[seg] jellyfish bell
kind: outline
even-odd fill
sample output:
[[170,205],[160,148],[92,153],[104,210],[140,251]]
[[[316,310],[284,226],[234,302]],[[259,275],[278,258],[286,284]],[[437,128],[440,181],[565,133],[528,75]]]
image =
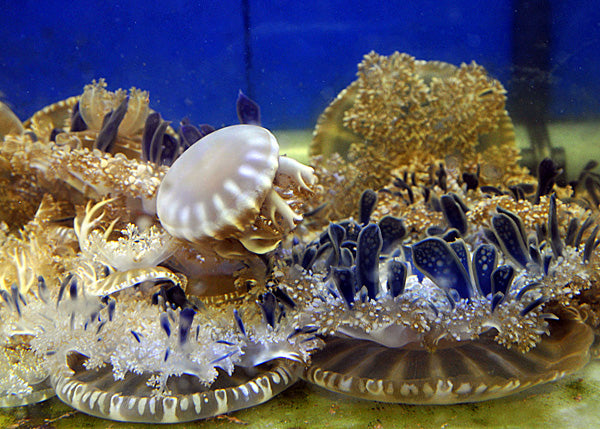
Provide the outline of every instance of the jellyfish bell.
[[[43,350],[57,350],[49,360],[54,361],[51,382],[58,397],[72,407],[87,414],[118,421],[152,423],[175,423],[202,419],[258,405],[269,400],[298,380],[306,356],[319,342],[311,332],[296,332],[286,318],[274,296],[270,295],[261,306],[264,318],[259,307],[244,306],[244,322],[236,310],[220,311],[191,306],[193,301],[178,300],[176,310],[162,298],[158,298],[158,305],[121,299],[105,305],[90,318],[84,312],[75,316],[75,324],[57,339],[53,336],[36,343]],[[89,299],[79,294],[69,300],[81,310],[85,308],[80,302]]]
[[283,233],[293,229],[301,217],[277,191],[274,181],[278,175],[287,176],[293,186],[307,189],[314,181],[312,169],[284,156],[279,157],[279,146],[275,137],[266,129],[256,125],[243,124],[226,127],[215,131],[200,139],[183,153],[173,164],[161,182],[157,196],[157,213],[163,227],[174,236],[194,243],[207,239],[222,240],[235,239],[242,243],[245,248],[256,253],[264,253],[273,249],[280,241]]
[[[375,222],[361,197],[361,224],[346,220],[330,225],[317,239],[292,250],[293,263],[282,269],[286,293],[297,303],[300,320],[317,327],[326,345],[313,354],[303,378],[326,389],[351,396],[385,402],[417,404],[447,404],[482,401],[507,396],[540,384],[559,379],[582,368],[594,353],[594,322],[589,323],[589,311],[598,289],[596,237],[600,227],[591,228],[591,219],[578,226],[576,209],[558,201],[556,195],[544,196],[539,204],[521,203],[531,208],[518,215],[483,198],[465,214],[462,201],[456,194],[442,195],[445,202],[444,221],[450,228],[440,226],[427,232],[433,235],[411,244],[411,235],[399,228],[389,228],[387,216]],[[485,209],[486,219],[477,218],[472,212]]]

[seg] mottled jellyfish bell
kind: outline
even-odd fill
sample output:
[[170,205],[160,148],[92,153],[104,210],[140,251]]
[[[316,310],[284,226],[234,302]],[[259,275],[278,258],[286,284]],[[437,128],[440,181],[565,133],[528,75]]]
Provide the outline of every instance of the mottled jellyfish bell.
[[58,397],[73,408],[90,415],[111,420],[142,423],[176,423],[192,421],[211,417],[258,405],[269,400],[287,388],[297,380],[298,365],[284,360],[277,360],[249,370],[237,367],[231,376],[220,370],[216,381],[208,387],[201,383],[193,376],[185,374],[168,379],[167,387],[171,393],[160,396],[153,395],[152,390],[148,385],[149,374],[128,374],[124,380],[116,382],[110,365],[94,370],[88,370],[84,367],[86,359],[84,355],[72,353],[69,357],[68,368],[73,371],[73,376],[56,379],[54,384]]
[[[294,383],[299,377],[300,363],[276,356],[245,366],[239,358],[252,359],[253,351],[243,348],[245,343],[232,329],[236,322],[213,314],[210,320],[199,310],[189,307],[177,310],[167,307],[163,311],[152,305],[138,303],[134,310],[124,301],[117,303],[113,300],[87,317],[76,316],[66,337],[69,343],[56,353],[59,364],[52,373],[51,382],[58,397],[69,406],[90,415],[118,421],[152,423],[178,423],[206,418],[258,405],[270,399]],[[74,301],[86,298],[70,289],[66,300]]]
[[[325,346],[312,356],[310,366],[304,376],[308,381],[332,391],[360,398],[385,402],[416,404],[447,404],[482,401],[505,396],[557,379],[580,368],[588,362],[594,335],[593,330],[576,314],[553,306],[547,328],[537,332],[542,338],[534,347],[524,350],[502,344],[497,337],[501,329],[499,313],[507,311],[515,317],[528,317],[546,300],[542,297],[532,300],[524,296],[542,287],[536,282],[515,284],[516,269],[509,265],[498,265],[498,251],[490,244],[480,244],[471,255],[462,239],[450,243],[434,236],[412,245],[413,264],[444,292],[452,304],[444,310],[429,301],[429,307],[436,316],[435,326],[444,322],[442,318],[454,316],[460,322],[465,316],[453,312],[468,305],[491,323],[476,337],[460,334],[459,338],[443,335],[436,338],[432,347],[427,347],[421,335],[407,336],[400,319],[395,329],[392,325],[385,328],[385,339],[374,335],[376,328],[364,337],[358,330],[346,328],[340,331],[345,335],[330,334],[325,337]],[[387,289],[394,301],[426,300],[426,294],[415,300],[415,277],[408,281],[410,287],[406,292],[408,263],[392,259],[386,265]],[[340,296],[345,301],[348,312],[355,310],[363,316],[376,308],[357,308],[355,270],[348,268],[333,268],[333,278]],[[386,344],[391,334],[407,340],[400,344]],[[390,305],[385,296],[379,295],[380,305]],[[358,260],[355,269],[357,274],[363,271]],[[516,295],[510,288],[522,287]],[[376,242],[371,248],[378,249]],[[544,314],[535,317],[547,318]]]
[[[230,239],[239,240],[247,250],[257,253],[264,253],[273,249],[282,237],[272,230],[290,231],[301,218],[273,188],[276,175],[283,174],[294,184],[305,188],[314,181],[312,169],[286,157],[279,157],[279,146],[275,137],[267,130],[259,126],[243,124],[222,128],[202,138],[186,150],[171,166],[160,185],[157,196],[157,213],[163,227],[172,235],[193,242],[198,242],[207,239],[225,240]],[[272,221],[270,228],[252,228],[261,212],[268,221]]]
[[[302,261],[307,281],[302,288],[288,286],[287,291],[319,330],[326,345],[311,356],[311,363],[304,375],[305,380],[335,392],[375,401],[415,404],[449,404],[481,401],[507,396],[540,384],[559,379],[582,368],[594,352],[594,327],[587,324],[585,310],[579,312],[577,302],[562,294],[579,293],[587,288],[597,294],[597,280],[582,280],[596,267],[589,262],[597,245],[598,226],[592,229],[588,218],[581,227],[578,221],[570,221],[565,241],[561,239],[558,217],[563,214],[554,195],[549,198],[548,221],[536,236],[519,215],[499,207],[489,221],[493,228],[482,234],[469,234],[465,207],[458,198],[449,195],[440,199],[441,209],[452,228],[443,237],[429,237],[412,244],[397,219],[362,225],[355,244],[357,257],[348,264],[327,265],[343,259],[329,257],[327,252],[339,242],[332,226],[308,246]],[[385,252],[386,242],[401,241],[403,247]]]
[[506,348],[495,341],[493,332],[486,333],[478,339],[458,342],[441,341],[432,352],[414,344],[399,348],[392,348],[369,341],[334,337],[326,342],[326,346],[312,357],[312,364],[305,375],[307,380],[329,390],[360,398],[385,402],[416,404],[449,404],[489,400],[513,394],[539,384],[555,380],[585,365],[590,357],[589,349],[594,338],[591,328],[579,320],[550,321],[550,336],[545,336],[535,348],[526,353]]

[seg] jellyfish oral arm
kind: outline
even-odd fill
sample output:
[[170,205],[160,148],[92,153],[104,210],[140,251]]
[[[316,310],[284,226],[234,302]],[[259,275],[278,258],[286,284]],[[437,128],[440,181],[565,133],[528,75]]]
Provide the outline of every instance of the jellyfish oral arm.
[[309,185],[314,185],[316,181],[316,177],[314,173],[314,169],[293,159],[283,155],[279,157],[279,166],[277,171],[277,175],[285,175],[289,177],[301,188],[310,191]]
[[300,222],[303,218],[294,212],[290,206],[286,202],[275,190],[271,189],[267,194],[263,205],[270,218],[275,224],[280,225],[275,215],[278,214],[283,218],[283,223],[282,227],[288,230],[292,230],[295,226],[295,222]]

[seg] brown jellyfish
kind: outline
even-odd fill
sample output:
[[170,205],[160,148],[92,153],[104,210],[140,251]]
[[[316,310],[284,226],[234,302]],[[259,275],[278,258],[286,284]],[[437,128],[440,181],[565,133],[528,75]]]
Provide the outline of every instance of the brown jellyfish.
[[508,180],[521,180],[526,171],[518,166],[519,154],[516,146],[513,125],[505,109],[505,91],[500,82],[490,77],[482,67],[474,63],[458,67],[444,62],[417,60],[410,55],[397,52],[389,56],[382,56],[372,52],[366,55],[358,67],[357,79],[341,92],[320,116],[314,131],[310,152],[321,185],[314,206],[331,199],[332,218],[339,219],[353,214],[351,205],[365,189],[379,189],[388,184],[397,169],[417,174],[416,179],[424,182],[428,177],[428,166],[446,162],[459,165],[465,171],[475,171],[479,165],[481,183],[497,185]]

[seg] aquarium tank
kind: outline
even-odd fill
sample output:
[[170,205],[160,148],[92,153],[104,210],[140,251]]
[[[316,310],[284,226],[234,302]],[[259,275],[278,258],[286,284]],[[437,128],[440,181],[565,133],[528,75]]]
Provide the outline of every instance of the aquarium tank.
[[4,2],[0,32],[0,427],[155,427],[166,424],[207,428],[240,425],[259,428],[366,427],[592,427],[600,424],[600,206],[600,10],[592,3],[543,0],[381,2],[351,1],[255,1],[173,2]]

